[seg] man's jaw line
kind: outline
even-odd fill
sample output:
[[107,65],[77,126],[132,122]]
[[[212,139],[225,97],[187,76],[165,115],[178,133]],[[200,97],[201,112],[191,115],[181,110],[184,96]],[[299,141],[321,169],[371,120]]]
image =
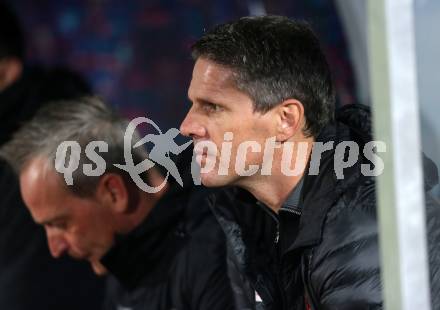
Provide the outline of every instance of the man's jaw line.
[[91,266],[95,274],[99,276],[103,276],[107,274],[108,272],[108,270],[104,267],[100,261],[90,261]]

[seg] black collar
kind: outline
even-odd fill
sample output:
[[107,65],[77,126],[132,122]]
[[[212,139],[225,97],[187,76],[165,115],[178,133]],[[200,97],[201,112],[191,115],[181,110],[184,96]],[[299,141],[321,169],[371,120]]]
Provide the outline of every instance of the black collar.
[[[141,281],[150,281],[155,282],[168,274],[163,271],[171,265],[171,261],[184,242],[182,242],[186,237],[185,231],[183,225],[183,220],[185,208],[185,196],[177,193],[173,190],[165,194],[147,217],[144,222],[127,235],[117,236],[114,246],[110,250],[101,260],[103,264],[118,280],[122,285],[128,289],[133,289],[137,287]],[[161,269],[161,273],[156,271]]]
[[300,180],[288,196],[286,200],[283,204],[280,210],[281,211],[285,211],[294,213],[298,215],[302,214],[301,213],[301,207],[300,202],[301,196],[304,180],[304,178],[301,178]]
[[[307,172],[304,176],[304,182],[300,200],[300,207],[302,211],[301,217],[299,223],[299,228],[297,236],[291,243],[287,251],[291,251],[300,248],[313,246],[321,242],[324,225],[328,210],[341,196],[345,190],[362,177],[360,171],[360,161],[358,161],[351,167],[344,169],[344,178],[338,180],[334,169],[334,158],[336,145],[343,141],[350,141],[355,140],[349,127],[342,123],[334,123],[325,127],[316,140],[318,142],[326,143],[330,141],[334,141],[334,148],[323,153],[321,158],[319,171],[318,175],[311,175]],[[306,172],[309,170],[307,166]]]

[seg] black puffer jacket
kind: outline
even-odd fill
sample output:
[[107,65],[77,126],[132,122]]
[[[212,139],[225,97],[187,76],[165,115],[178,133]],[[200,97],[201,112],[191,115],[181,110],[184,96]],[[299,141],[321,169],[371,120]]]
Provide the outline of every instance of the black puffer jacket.
[[[188,158],[180,158],[178,165],[186,187],[182,188],[175,182],[170,182],[172,188],[162,197],[142,224],[129,234],[120,238],[102,261],[112,275],[108,282],[106,309],[111,310],[210,310],[222,310],[235,309],[236,292],[247,291],[246,282],[240,282],[230,278],[229,274],[233,273],[227,263],[226,237],[208,206],[208,198],[215,190],[194,186],[188,171],[182,173],[182,169],[189,170]],[[189,163],[191,160],[192,150],[189,154]],[[250,309],[243,303],[244,308],[237,309]]]
[[106,255],[102,261],[114,277],[109,284],[107,309],[143,309],[160,310],[233,309],[232,286],[227,274],[225,236],[204,202],[204,192],[198,192],[192,195],[187,195],[182,191],[181,196],[171,192],[156,206],[143,224],[130,234],[121,238],[115,247]]
[[[231,259],[238,270],[250,281],[251,285],[262,299],[262,303],[255,305],[261,309],[330,309],[339,310],[382,309],[382,303],[375,188],[375,178],[361,175],[361,163],[371,163],[362,158],[351,167],[344,170],[344,178],[339,180],[334,173],[334,149],[323,153],[318,175],[305,175],[299,205],[300,213],[281,211],[277,215],[260,204],[260,213],[247,214],[247,209],[256,208],[254,198],[239,190],[230,189],[211,199],[212,208],[223,228],[229,241]],[[355,105],[342,108],[337,114],[337,122],[325,128],[316,141],[325,142],[334,141],[335,145],[342,141],[356,141],[361,149],[366,142],[371,140],[370,127],[370,113],[367,108]],[[427,224],[431,280],[431,290],[433,309],[440,309],[440,208],[427,193],[426,200]],[[438,181],[437,169],[431,161],[424,157],[425,179],[425,190],[429,191]],[[241,206],[235,205],[238,198]]]

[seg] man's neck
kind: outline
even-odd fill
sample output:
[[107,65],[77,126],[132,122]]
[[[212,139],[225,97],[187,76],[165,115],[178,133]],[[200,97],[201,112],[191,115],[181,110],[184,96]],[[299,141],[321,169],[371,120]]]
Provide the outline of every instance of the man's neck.
[[136,207],[134,207],[132,213],[128,214],[125,222],[124,227],[120,233],[128,233],[132,231],[142,223],[148,216],[154,207],[165,193],[169,190],[167,185],[157,193],[147,193],[141,190],[138,191],[139,195],[139,199]]
[[279,175],[277,176],[269,176],[264,179],[260,178],[258,183],[244,185],[240,187],[242,187],[248,191],[258,200],[263,203],[271,209],[277,214],[279,210],[283,204],[286,200],[289,194],[292,190],[298,184],[301,179],[302,175],[296,176],[289,176]]
[[[293,175],[289,175],[283,172],[282,165],[286,165],[288,163],[284,160],[282,148],[280,149],[274,154],[272,171],[271,175],[256,175],[251,178],[245,178],[239,181],[238,186],[243,188],[250,192],[254,197],[266,205],[275,212],[277,213],[292,191],[303,177],[305,170],[310,159],[314,140],[313,138],[306,138],[300,142],[306,142],[308,145],[307,151],[300,156],[305,156],[302,161],[298,159],[298,154],[296,147],[294,149],[292,159],[288,168],[295,167],[296,173]],[[295,166],[299,164],[299,169]]]

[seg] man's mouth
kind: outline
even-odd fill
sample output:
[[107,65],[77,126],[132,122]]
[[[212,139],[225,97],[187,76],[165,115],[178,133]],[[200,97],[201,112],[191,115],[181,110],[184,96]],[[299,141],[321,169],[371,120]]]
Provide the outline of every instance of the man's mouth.
[[202,152],[204,153],[195,153],[195,159],[198,165],[201,166],[205,163],[208,155],[207,156],[207,152]]
[[196,161],[199,166],[203,167],[206,165],[210,165],[215,164],[216,159],[217,155],[216,151],[214,151],[212,147],[204,146],[202,146],[205,141],[205,143],[207,142],[213,144],[211,141],[205,140],[197,140],[199,141],[194,141],[194,157]]
[[217,153],[215,152],[208,152],[211,150],[207,147],[202,147],[204,148],[195,148],[194,151],[195,156],[208,156],[213,157],[217,155]]
[[208,151],[205,149],[204,148],[202,152],[199,152],[195,151],[195,155],[197,156],[206,157],[208,156]]
[[71,257],[76,260],[90,261],[93,259],[91,253],[84,252],[72,250],[71,249],[68,251],[68,255]]

